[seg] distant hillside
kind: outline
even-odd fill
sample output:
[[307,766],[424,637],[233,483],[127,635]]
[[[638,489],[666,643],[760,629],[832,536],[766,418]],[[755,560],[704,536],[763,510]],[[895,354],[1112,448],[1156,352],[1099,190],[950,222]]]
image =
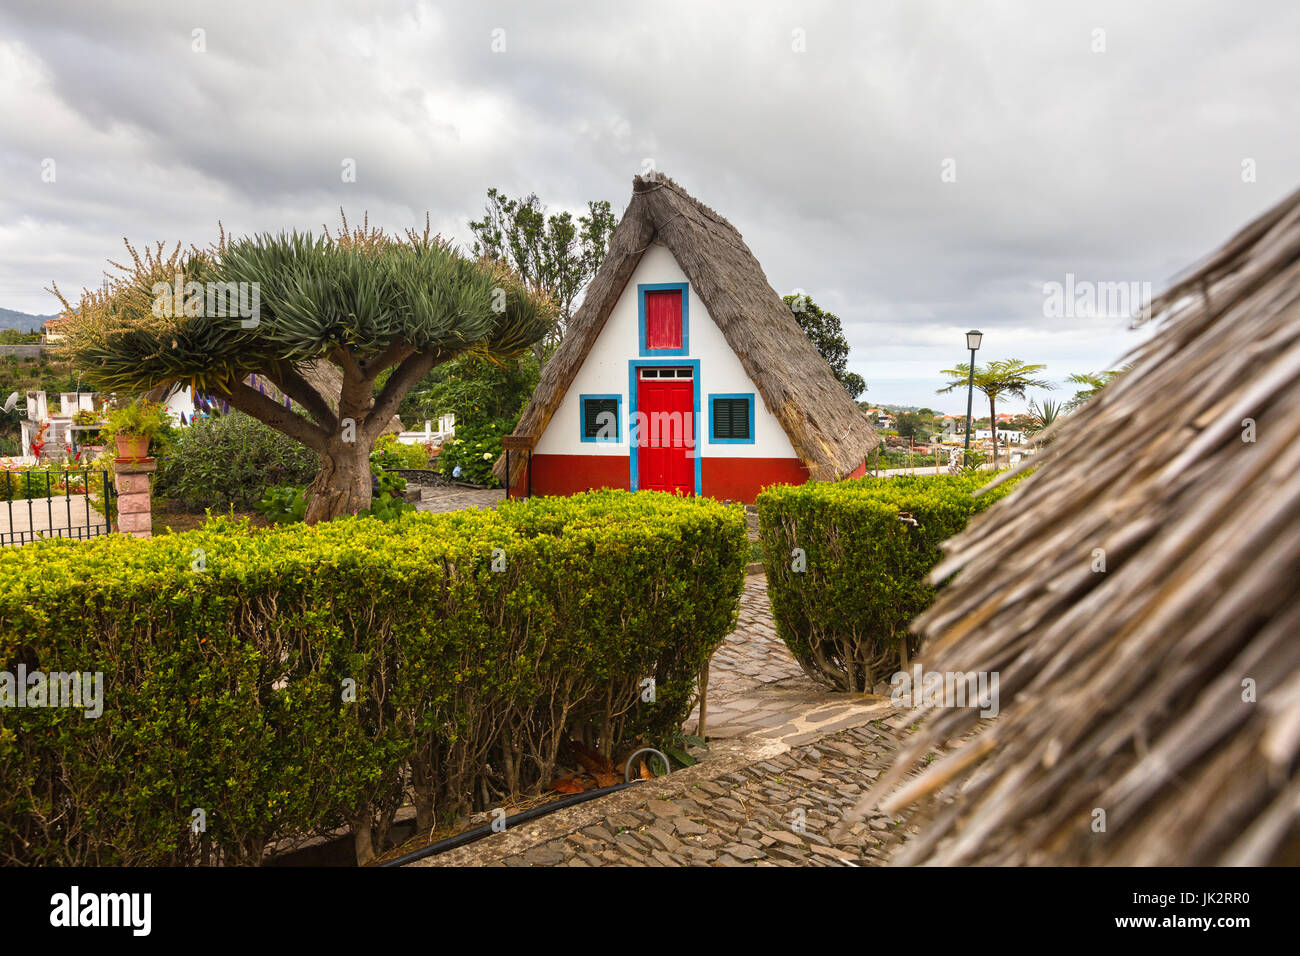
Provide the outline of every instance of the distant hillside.
[[40,331],[43,323],[55,317],[54,315],[34,315],[18,311],[0,308],[0,329],[16,329],[23,332]]
[[[878,402],[871,402],[859,401],[858,404],[864,410],[872,408],[879,408],[891,414],[897,414],[903,412],[918,412],[922,410],[920,406],[902,405],[896,405]],[[927,407],[926,411],[933,411],[935,410]]]

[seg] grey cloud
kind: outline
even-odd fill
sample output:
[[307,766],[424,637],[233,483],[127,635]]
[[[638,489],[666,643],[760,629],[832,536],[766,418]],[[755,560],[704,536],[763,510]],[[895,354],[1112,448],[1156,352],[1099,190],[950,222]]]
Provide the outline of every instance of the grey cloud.
[[[1300,144],[1293,117],[1300,67],[1292,52],[1300,10],[1282,1],[1241,5],[964,3],[811,4],[715,3],[413,5],[399,2],[85,4],[17,1],[0,11],[0,306],[50,312],[43,288],[53,278],[66,290],[94,282],[122,236],[207,242],[220,218],[235,233],[335,223],[339,206],[393,228],[416,224],[429,209],[436,228],[463,240],[489,186],[539,194],[554,206],[577,209],[589,198],[625,204],[631,177],[648,157],[740,228],[779,292],[801,288],[842,317],[873,400],[958,405],[933,395],[936,371],[962,359],[960,332],[975,325],[989,332],[984,355],[1046,361],[1052,378],[1108,364],[1136,343],[1136,336],[1100,319],[1046,319],[1041,286],[1068,273],[1090,280],[1164,282],[1294,187]],[[40,162],[58,161],[58,183],[40,182]],[[356,184],[339,180],[344,157],[358,162]],[[190,51],[194,28],[206,30],[207,53]],[[1241,162],[1257,162],[1258,182],[1241,182]],[[957,182],[941,182],[940,163],[956,161]],[[1090,50],[1095,28],[1105,30],[1105,53]],[[490,49],[494,29],[505,30],[506,52]],[[792,50],[795,29],[804,31],[806,53]]]

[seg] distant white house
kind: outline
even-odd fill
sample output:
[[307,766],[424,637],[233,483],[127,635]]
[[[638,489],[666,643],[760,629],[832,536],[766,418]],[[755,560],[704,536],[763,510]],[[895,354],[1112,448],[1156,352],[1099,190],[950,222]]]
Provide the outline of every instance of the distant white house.
[[425,420],[423,431],[403,431],[398,434],[398,442],[405,444],[411,444],[440,445],[447,439],[455,436],[455,413],[448,413],[441,416],[434,422],[430,420]]
[[[1023,430],[1005,429],[999,428],[997,434],[999,441],[1017,444],[1023,443],[1024,439],[1024,434]],[[977,429],[974,434],[975,439],[990,439],[993,432],[989,429]]]

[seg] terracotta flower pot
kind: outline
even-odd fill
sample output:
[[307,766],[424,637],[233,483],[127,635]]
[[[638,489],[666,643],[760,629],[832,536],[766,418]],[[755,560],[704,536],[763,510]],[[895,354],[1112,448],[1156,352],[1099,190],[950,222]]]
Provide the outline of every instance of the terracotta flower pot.
[[118,457],[135,459],[148,457],[149,437],[137,436],[118,435],[114,437]]

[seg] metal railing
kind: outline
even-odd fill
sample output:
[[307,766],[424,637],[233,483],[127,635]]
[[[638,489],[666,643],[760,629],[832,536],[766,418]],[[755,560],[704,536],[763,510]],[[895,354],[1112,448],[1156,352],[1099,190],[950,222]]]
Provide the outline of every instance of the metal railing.
[[89,468],[60,470],[52,469],[17,472],[5,471],[0,482],[0,546],[21,545],[49,537],[87,539],[111,532],[110,505],[116,494],[111,477],[106,470]]

